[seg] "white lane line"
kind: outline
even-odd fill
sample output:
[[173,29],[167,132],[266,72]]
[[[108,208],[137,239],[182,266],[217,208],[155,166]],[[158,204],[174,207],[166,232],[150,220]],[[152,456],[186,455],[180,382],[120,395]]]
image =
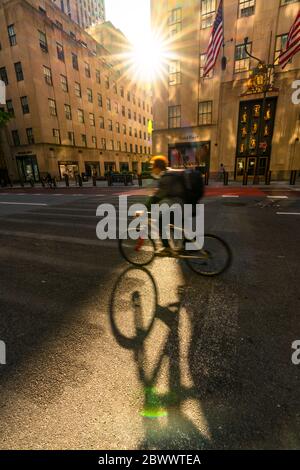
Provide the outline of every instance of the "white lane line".
[[222,198],[238,198],[241,196],[237,195],[222,195]]
[[277,215],[285,215],[296,216],[300,216],[300,213],[292,212],[277,212]]
[[0,201],[0,204],[5,205],[17,205],[34,206],[48,206],[48,204],[44,203],[33,203],[17,202],[4,202]]
[[268,199],[288,199],[288,196],[267,196]]

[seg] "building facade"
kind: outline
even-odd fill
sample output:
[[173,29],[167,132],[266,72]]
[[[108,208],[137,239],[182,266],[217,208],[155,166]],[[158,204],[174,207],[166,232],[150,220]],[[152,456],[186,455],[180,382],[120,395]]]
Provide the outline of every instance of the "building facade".
[[[212,175],[217,174],[221,164],[236,179],[264,177],[271,169],[273,178],[288,179],[291,170],[300,170],[300,100],[293,99],[300,75],[300,52],[293,58],[284,70],[278,65],[278,55],[286,45],[288,34],[300,8],[300,2],[293,0],[224,0],[224,51],[221,49],[215,68],[207,78],[203,75],[206,53],[219,0],[164,0],[158,1],[152,0],[152,25],[154,30],[161,30],[167,53],[165,75],[156,81],[154,88],[154,119],[153,152],[167,154],[172,166],[201,166]],[[249,52],[255,57],[275,67],[269,67],[270,89],[265,97],[259,85],[263,70],[258,68],[259,62],[246,54],[244,40],[248,36]],[[256,67],[256,75],[250,75]]]
[[52,0],[58,7],[74,21],[84,29],[90,27],[90,26],[99,22],[105,21],[105,5],[104,0]]
[[140,172],[152,153],[151,137],[148,133],[148,123],[152,118],[151,97],[147,91],[123,77],[112,67],[108,51],[47,0],[40,1],[37,9],[36,2],[24,0],[0,0],[0,77],[6,84],[6,109],[11,116],[5,130],[8,146],[5,152],[7,169],[11,179],[38,180],[47,172],[61,178],[67,172],[72,179],[77,172],[95,173],[103,177],[108,170]]

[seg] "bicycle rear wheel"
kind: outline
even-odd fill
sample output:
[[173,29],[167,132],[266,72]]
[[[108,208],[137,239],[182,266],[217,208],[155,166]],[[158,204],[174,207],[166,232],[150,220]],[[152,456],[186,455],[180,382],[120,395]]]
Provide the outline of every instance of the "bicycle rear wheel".
[[130,230],[128,230],[126,239],[119,239],[119,248],[120,252],[125,259],[127,261],[131,264],[137,266],[146,266],[150,264],[153,260],[155,256],[155,246],[154,242],[141,231],[140,236],[137,240],[132,238],[130,235]]
[[202,249],[188,252],[191,256],[195,257],[186,260],[187,265],[196,273],[203,276],[213,277],[221,274],[227,270],[230,266],[232,261],[232,255],[231,250],[227,243],[219,237],[214,235],[206,234],[204,237],[204,245]]

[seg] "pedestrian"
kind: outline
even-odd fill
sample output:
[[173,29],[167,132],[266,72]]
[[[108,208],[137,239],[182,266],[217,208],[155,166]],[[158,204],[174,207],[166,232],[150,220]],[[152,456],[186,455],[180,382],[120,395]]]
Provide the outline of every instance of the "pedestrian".
[[219,173],[219,177],[220,181],[223,181],[224,179],[225,171],[225,167],[223,163],[220,164]]

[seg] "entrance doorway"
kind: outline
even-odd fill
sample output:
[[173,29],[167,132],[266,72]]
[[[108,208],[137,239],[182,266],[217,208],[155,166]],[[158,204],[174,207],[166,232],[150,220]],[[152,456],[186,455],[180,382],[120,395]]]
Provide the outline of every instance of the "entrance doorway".
[[18,170],[20,178],[24,181],[28,181],[32,180],[36,182],[39,182],[40,178],[39,170],[38,168],[37,159],[35,155],[30,155],[28,156],[18,156],[16,157]]
[[210,142],[187,142],[169,146],[169,163],[172,168],[192,168],[199,167],[203,173],[209,172],[210,168]]
[[79,167],[77,162],[75,161],[70,161],[66,162],[58,162],[60,175],[61,180],[66,175],[70,176],[69,177],[69,179],[74,180],[76,175],[79,173]]
[[100,164],[97,162],[85,162],[85,172],[86,174],[89,178],[93,176],[96,177],[100,176]]
[[116,166],[115,162],[104,162],[105,175],[107,173],[114,173],[116,170]]

